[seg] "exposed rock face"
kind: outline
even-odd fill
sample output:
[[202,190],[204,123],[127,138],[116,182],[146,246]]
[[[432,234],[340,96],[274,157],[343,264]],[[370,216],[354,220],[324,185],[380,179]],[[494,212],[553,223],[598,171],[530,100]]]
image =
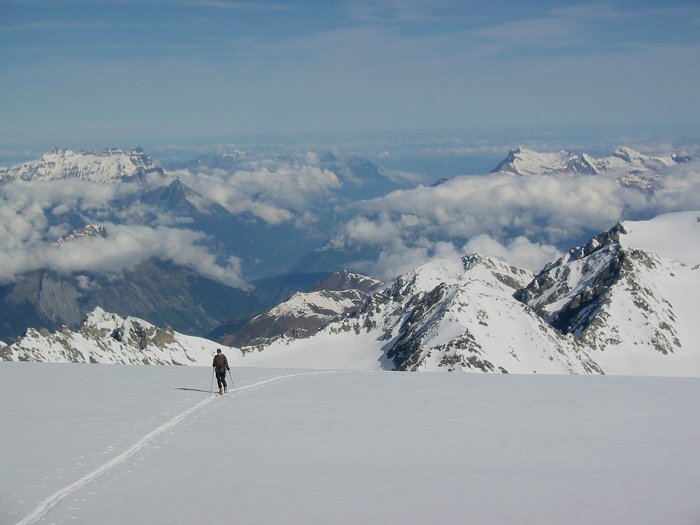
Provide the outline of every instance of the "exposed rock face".
[[553,372],[558,373],[601,373],[599,368],[572,338],[559,334],[531,309],[513,298],[513,293],[531,280],[532,276],[529,272],[505,264],[493,258],[474,255],[456,261],[437,261],[423,266],[399,278],[388,288],[371,296],[359,311],[328,326],[324,331],[376,335],[392,368],[396,370],[455,370],[509,373]]
[[[619,280],[625,256],[619,244],[619,235],[625,233],[624,227],[619,223],[612,229],[597,236],[584,246],[572,249],[568,254],[543,269],[528,286],[515,292],[515,298],[531,306],[555,328],[564,333],[576,333],[581,326],[587,326],[606,297],[611,286]],[[581,281],[585,282],[585,286],[577,286]]]
[[[667,369],[682,373],[672,359],[659,362],[658,357],[674,355],[688,367],[695,363],[697,323],[691,320],[687,298],[700,290],[700,266],[694,262],[697,258],[693,250],[682,248],[686,244],[695,245],[700,239],[700,229],[693,223],[694,213],[675,214],[672,230],[666,231],[660,224],[663,218],[652,221],[623,223],[596,237],[584,247],[575,249],[557,261],[544,268],[527,287],[517,292],[515,297],[532,307],[552,326],[562,333],[573,335],[579,343],[589,349],[591,357],[608,373],[630,373],[631,368],[653,374]],[[674,260],[674,252],[679,252],[686,261]]]

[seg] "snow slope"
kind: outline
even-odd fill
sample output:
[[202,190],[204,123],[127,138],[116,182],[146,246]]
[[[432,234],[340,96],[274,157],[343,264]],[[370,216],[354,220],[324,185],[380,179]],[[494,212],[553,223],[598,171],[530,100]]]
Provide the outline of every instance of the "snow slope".
[[627,221],[623,223],[627,234],[621,239],[623,246],[635,249],[653,252],[666,259],[670,259],[686,265],[694,266],[700,264],[700,211],[687,211],[689,212],[667,213],[645,221]]
[[34,523],[123,525],[217,523],[358,524],[503,523],[676,525],[700,522],[700,453],[691,445],[700,439],[700,423],[696,415],[700,379],[688,379],[458,374],[418,374],[250,369],[234,370],[238,393],[220,397],[209,394],[209,367],[149,367],[0,363],[0,423],[4,426],[0,438],[0,523],[29,525]]

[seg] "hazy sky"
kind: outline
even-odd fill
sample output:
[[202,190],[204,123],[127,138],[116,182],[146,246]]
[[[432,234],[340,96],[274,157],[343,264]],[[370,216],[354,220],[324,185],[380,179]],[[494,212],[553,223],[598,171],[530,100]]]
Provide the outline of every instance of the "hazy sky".
[[0,0],[0,140],[5,146],[48,142],[58,146],[83,140],[113,142],[141,138],[223,136],[253,133],[367,131],[412,129],[553,126],[571,123],[585,125],[681,125],[700,121],[700,4],[695,0],[667,2],[637,0],[581,3],[557,1],[514,1],[386,0],[336,2],[304,0],[270,2],[214,0]]

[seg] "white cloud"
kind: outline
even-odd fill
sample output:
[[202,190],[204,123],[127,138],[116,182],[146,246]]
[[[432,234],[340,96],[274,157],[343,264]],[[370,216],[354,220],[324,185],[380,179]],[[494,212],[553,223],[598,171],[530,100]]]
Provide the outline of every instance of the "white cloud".
[[535,244],[522,235],[503,244],[487,235],[483,234],[470,239],[462,248],[463,254],[476,253],[495,257],[515,266],[536,272],[546,264],[561,256],[561,252],[557,247],[550,245]]
[[399,170],[384,170],[383,173],[384,176],[391,181],[396,184],[406,184],[417,185],[424,182],[425,176],[419,173],[415,173]]
[[[82,273],[116,273],[155,257],[194,269],[203,275],[232,286],[244,286],[239,259],[231,258],[222,266],[206,248],[207,239],[201,232],[171,227],[183,222],[171,214],[157,212],[132,200],[120,200],[134,195],[139,189],[137,184],[97,184],[76,181],[34,182],[17,181],[0,185],[0,244],[4,248],[0,254],[0,282],[10,282],[23,273],[40,269],[50,269],[63,274]],[[54,240],[74,229],[67,221],[70,214],[72,218],[82,217],[87,223],[112,216],[124,219],[125,225],[107,224],[107,238],[82,238],[59,244]],[[121,209],[115,209],[115,201],[119,199],[122,204]],[[150,225],[146,226],[134,223],[147,220]]]
[[244,287],[239,258],[230,257],[225,265],[218,264],[215,257],[201,244],[206,240],[204,234],[195,231],[163,227],[133,226],[106,224],[107,237],[85,237],[61,243],[42,242],[20,245],[0,253],[0,282],[13,281],[19,274],[40,269],[48,269],[64,275],[90,273],[114,274],[130,269],[147,260],[156,258],[193,269],[204,276],[233,287]]
[[386,282],[427,262],[433,258],[430,254],[428,249],[424,247],[409,247],[402,244],[393,247],[392,249],[382,250],[376,259],[372,260],[359,261],[351,266],[353,270],[369,275],[372,275]]
[[396,241],[382,248],[375,259],[359,261],[352,265],[354,270],[375,276],[380,279],[388,281],[430,261],[441,259],[452,259],[475,253],[492,256],[515,266],[537,272],[545,265],[561,255],[561,250],[552,245],[534,243],[525,237],[520,236],[503,243],[487,235],[483,234],[475,237],[460,248],[452,242],[444,241],[433,242],[423,237],[419,242],[411,244]]
[[[222,264],[206,247],[213,242],[197,230],[192,218],[145,202],[140,198],[151,190],[172,183],[173,177],[154,176],[145,183],[97,184],[78,180],[30,181],[17,180],[0,185],[0,242],[4,249],[0,257],[0,281],[11,281],[24,272],[46,268],[65,274],[85,272],[112,273],[131,268],[149,258],[156,257],[193,268],[203,275],[232,286],[243,286],[240,260],[232,257]],[[212,202],[219,203],[235,214],[249,213],[272,225],[291,223],[300,228],[319,223],[323,212],[333,207],[334,191],[343,185],[338,176],[330,170],[322,169],[317,155],[310,153],[274,158],[254,157],[235,172],[213,169],[192,172],[184,170],[175,174],[186,184],[203,195],[196,204],[202,209]],[[58,245],[54,241],[79,226],[93,222],[109,224],[108,239],[88,238]]]
[[250,213],[270,224],[274,225],[295,220],[303,222],[305,217],[312,218],[308,211],[332,198],[332,192],[341,187],[342,183],[335,173],[311,164],[319,159],[308,158],[309,164],[280,163],[276,161],[259,161],[233,173],[215,169],[194,171],[181,170],[176,173],[187,185],[210,201],[221,205],[233,214]]
[[[524,234],[537,236],[551,243],[572,238],[589,228],[603,228],[617,219],[625,208],[625,193],[635,196],[634,190],[621,190],[614,180],[601,177],[571,176],[513,177],[506,175],[473,176],[458,177],[434,188],[423,188],[394,192],[384,197],[358,204],[359,211],[363,213],[363,218],[350,221],[343,233],[348,241],[366,242],[372,234],[380,241],[382,236],[394,232],[408,239],[419,231],[421,234],[468,238],[484,233],[502,235],[509,230],[519,230]],[[363,226],[361,230],[355,227],[358,223]]]
[[384,197],[358,203],[356,216],[347,222],[332,242],[335,247],[371,247],[379,253],[375,260],[362,262],[363,268],[385,278],[397,275],[407,267],[423,263],[435,257],[441,243],[449,242],[458,253],[478,252],[498,257],[512,264],[535,271],[577,242],[611,227],[620,220],[652,217],[665,211],[700,210],[700,160],[663,170],[654,181],[654,190],[650,192],[620,185],[615,178],[606,176],[558,175],[523,177],[495,174],[483,176],[461,176],[435,187],[394,192]]

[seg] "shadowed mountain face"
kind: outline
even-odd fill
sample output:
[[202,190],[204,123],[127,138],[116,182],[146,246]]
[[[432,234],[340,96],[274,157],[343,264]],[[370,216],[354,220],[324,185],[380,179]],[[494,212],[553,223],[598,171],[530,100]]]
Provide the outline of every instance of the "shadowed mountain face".
[[239,347],[252,346],[262,346],[280,337],[303,338],[311,336],[335,318],[343,315],[361,305],[371,293],[381,286],[381,282],[372,278],[344,271],[333,274],[313,285],[308,292],[297,292],[267,311],[258,315],[241,326],[227,332],[221,327],[216,331],[219,332],[218,340],[226,345]]
[[205,334],[232,315],[247,316],[262,306],[249,292],[223,285],[204,277],[189,269],[151,259],[132,269],[111,277],[99,276],[75,278],[61,276],[51,271],[38,271],[25,275],[18,282],[0,287],[0,299],[3,309],[0,338],[8,341],[24,332],[27,326],[55,329],[63,325],[75,330],[89,311],[98,305],[122,316],[134,315],[161,326],[170,326],[183,333]]

